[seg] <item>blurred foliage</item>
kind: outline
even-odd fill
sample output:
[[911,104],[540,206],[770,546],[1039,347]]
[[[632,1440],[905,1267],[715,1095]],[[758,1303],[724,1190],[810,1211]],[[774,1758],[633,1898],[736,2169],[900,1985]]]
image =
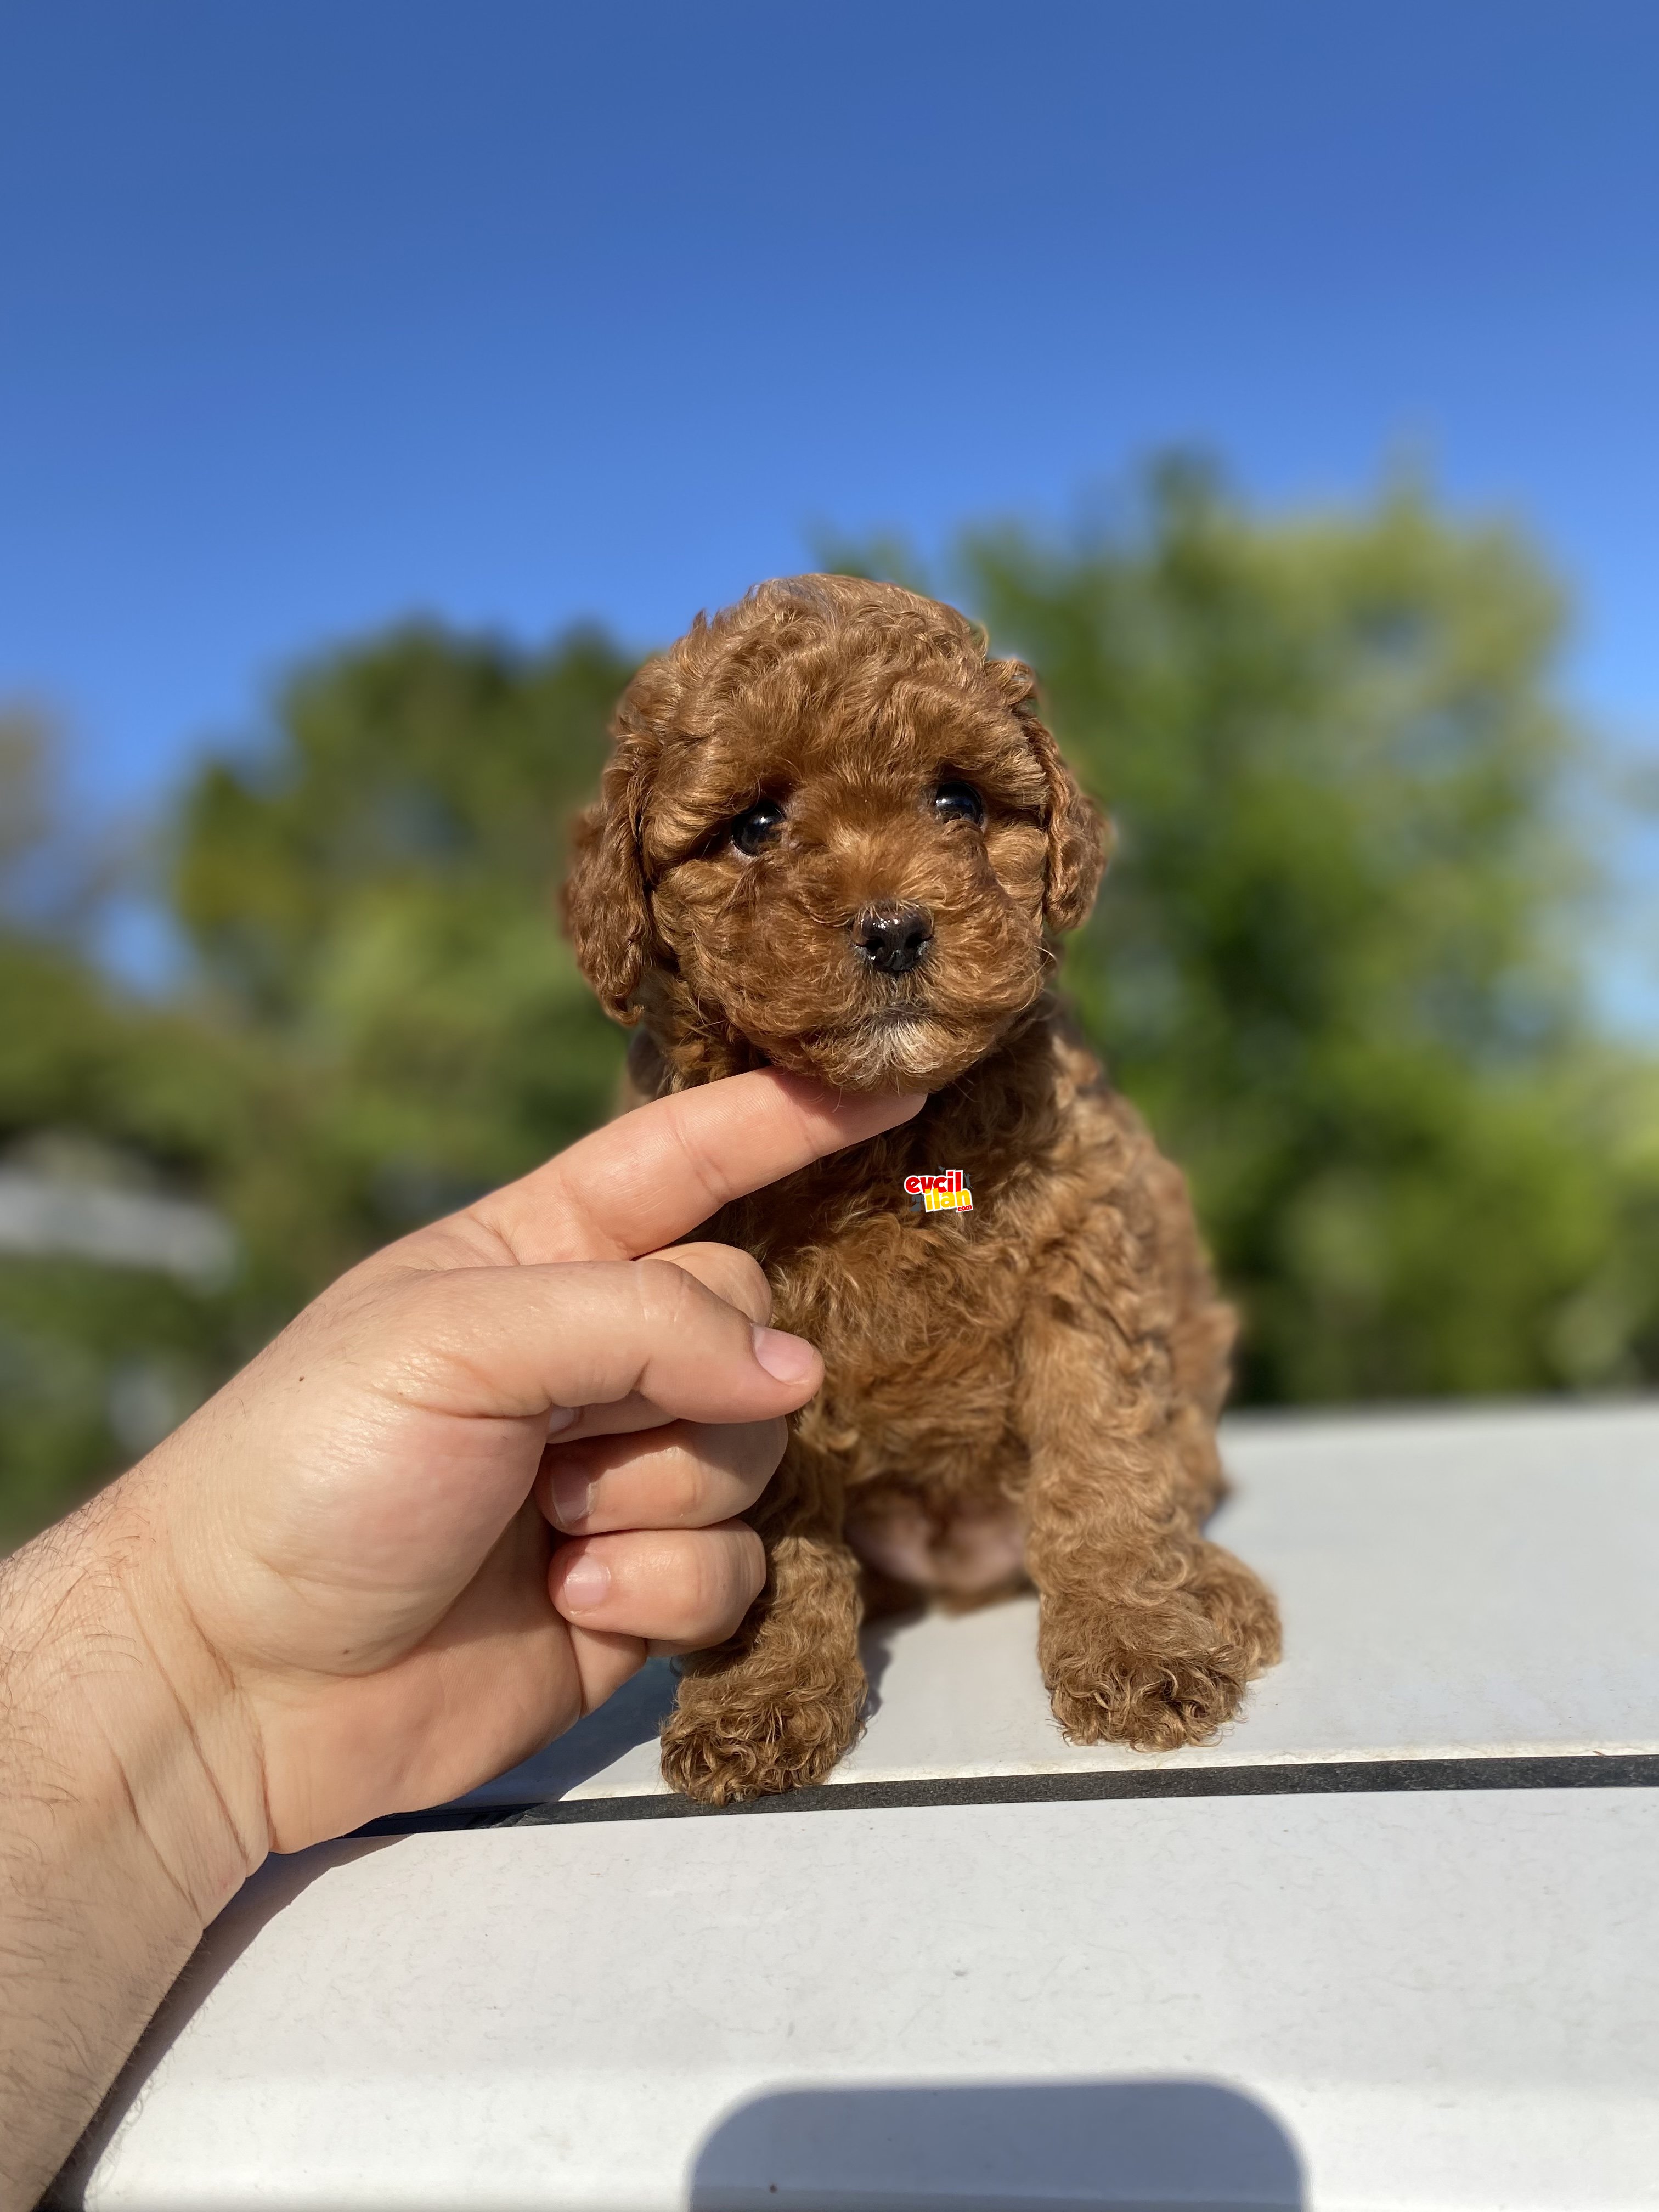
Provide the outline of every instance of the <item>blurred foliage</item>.
[[269,1222],[248,1224],[251,1249],[287,1245],[295,1296],[313,1287],[350,1256],[531,1165],[603,1118],[621,1056],[620,1036],[599,1011],[558,935],[552,906],[568,817],[596,788],[611,711],[634,665],[594,634],[579,633],[537,659],[412,629],[305,672],[282,696],[276,746],[249,763],[211,763],[185,799],[173,879],[175,909],[199,953],[209,1001],[222,1025],[258,1043],[293,1091],[285,1111],[305,1129],[307,1176],[283,1173],[270,1189]]
[[[247,1085],[238,1057],[185,1015],[120,1006],[71,951],[0,929],[0,1151],[11,1164],[38,1166],[47,1139],[72,1136],[79,1178],[155,1189],[229,1184],[250,1143]],[[128,1443],[142,1447],[154,1437],[121,1416],[136,1383],[176,1420],[263,1333],[240,1324],[246,1297],[208,1297],[159,1276],[0,1252],[0,1543],[27,1532],[109,1472]]]
[[11,840],[0,845],[0,1164],[37,1167],[46,1138],[58,1161],[72,1142],[80,1177],[211,1200],[235,1227],[243,1258],[222,1290],[191,1290],[161,1275],[0,1253],[0,1543],[16,1539],[135,1455],[259,1346],[308,1296],[366,1250],[546,1157],[605,1115],[623,1043],[576,975],[551,913],[566,819],[596,785],[611,708],[634,665],[596,635],[578,633],[538,658],[416,628],[304,669],[281,694],[269,739],[242,756],[210,760],[183,797],[167,851],[170,903],[197,956],[197,971],[173,1005],[120,999],[69,932],[25,926],[4,871],[29,869],[55,828],[45,803],[38,732],[15,727],[0,752]]
[[999,641],[1032,659],[1061,746],[1116,819],[1121,843],[1096,914],[1067,957],[1066,983],[1119,1080],[1190,1174],[1224,1279],[1248,1316],[1241,1395],[1277,1402],[1629,1384],[1659,1372],[1659,1163],[1650,1143],[1656,1072],[1594,1036],[1584,989],[1585,920],[1595,877],[1565,800],[1590,767],[1590,738],[1565,719],[1549,689],[1562,609],[1533,551],[1510,531],[1455,529],[1410,485],[1395,489],[1368,515],[1261,526],[1236,510],[1202,469],[1176,462],[1155,473],[1139,523],[1118,537],[1059,552],[1013,531],[972,537],[963,551],[968,598]]
[[[1659,1066],[1596,1034],[1583,985],[1595,870],[1569,793],[1595,769],[1594,744],[1553,700],[1561,609],[1534,552],[1510,532],[1455,526],[1409,488],[1355,515],[1265,523],[1238,510],[1199,469],[1180,463],[1157,471],[1130,521],[1064,547],[1005,528],[963,541],[954,594],[1042,672],[1047,708],[1067,754],[1117,820],[1119,850],[1094,919],[1068,949],[1065,981],[1120,1081],[1190,1172],[1224,1277],[1248,1316],[1242,1395],[1268,1402],[1631,1385],[1659,1376]],[[319,660],[286,687],[264,744],[208,763],[169,828],[169,898],[197,967],[172,1004],[125,1000],[98,977],[70,911],[38,896],[41,855],[56,835],[41,799],[39,729],[0,734],[0,1158],[80,1146],[81,1173],[210,1199],[235,1226],[243,1259],[230,1284],[207,1290],[76,1261],[0,1256],[0,1539],[18,1534],[142,1448],[354,1256],[564,1145],[607,1110],[621,1055],[552,925],[564,821],[596,784],[608,714],[632,664],[597,633],[576,633],[536,657],[417,627]],[[883,544],[835,562],[915,580],[903,548]]]

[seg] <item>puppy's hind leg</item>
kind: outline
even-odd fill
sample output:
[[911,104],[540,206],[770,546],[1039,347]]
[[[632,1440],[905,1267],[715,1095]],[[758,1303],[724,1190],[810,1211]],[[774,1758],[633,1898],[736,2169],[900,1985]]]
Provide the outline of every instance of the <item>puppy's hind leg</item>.
[[769,1548],[768,1586],[736,1636],[722,1646],[684,1659],[677,1707],[662,1731],[662,1769],[670,1784],[697,1801],[719,1805],[821,1782],[857,1737],[866,1684],[858,1651],[859,1563],[827,1517],[793,1517],[769,1508],[769,1498],[754,1516]]

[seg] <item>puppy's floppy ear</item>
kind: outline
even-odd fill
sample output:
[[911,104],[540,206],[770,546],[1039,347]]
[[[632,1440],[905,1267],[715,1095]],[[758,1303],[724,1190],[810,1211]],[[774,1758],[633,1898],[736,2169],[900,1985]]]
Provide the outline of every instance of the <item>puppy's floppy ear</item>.
[[1050,733],[1029,709],[1021,716],[1048,786],[1047,874],[1043,912],[1048,927],[1058,933],[1079,927],[1091,909],[1106,866],[1109,846],[1109,826],[1091,799],[1084,793],[1066,765]]
[[1068,769],[1049,731],[1038,717],[1035,705],[1036,679],[1025,664],[1012,660],[988,660],[987,669],[1019,720],[1044,775],[1048,793],[1044,823],[1048,842],[1044,902],[1044,922],[1057,934],[1077,927],[1088,917],[1106,866],[1111,842],[1110,825]]
[[561,892],[561,910],[578,965],[609,1013],[629,1026],[640,1018],[632,1002],[644,970],[655,949],[655,936],[640,842],[640,818],[651,779],[651,763],[639,738],[623,735],[603,776],[600,799],[577,817],[572,830],[573,866]]

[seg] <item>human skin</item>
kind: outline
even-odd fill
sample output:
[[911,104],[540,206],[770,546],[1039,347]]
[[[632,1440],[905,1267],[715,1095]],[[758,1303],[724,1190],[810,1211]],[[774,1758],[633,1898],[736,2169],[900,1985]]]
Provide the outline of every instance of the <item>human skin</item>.
[[693,1650],[731,1634],[762,1588],[762,1546],[743,1520],[779,1462],[788,1415],[812,1397],[823,1370],[811,1346],[766,1328],[771,1297],[758,1266],[728,1246],[673,1243],[735,1197],[905,1119],[920,1098],[841,1098],[807,1081],[763,1071],[640,1108],[514,1185],[381,1252],[341,1279],[175,1434],[91,1503],[0,1567],[0,2207],[33,2205],[208,1923],[263,1859],[465,1791],[542,1746],[620,1686],[652,1652]]

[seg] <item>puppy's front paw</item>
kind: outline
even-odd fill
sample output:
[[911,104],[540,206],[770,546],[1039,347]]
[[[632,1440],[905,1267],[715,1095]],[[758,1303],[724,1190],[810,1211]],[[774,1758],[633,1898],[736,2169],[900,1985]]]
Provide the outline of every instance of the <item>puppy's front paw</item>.
[[1084,1601],[1044,1602],[1040,1638],[1042,1663],[1056,1719],[1068,1739],[1079,1744],[1120,1741],[1139,1750],[1165,1751],[1211,1741],[1236,1714],[1250,1679],[1279,1656],[1279,1630],[1274,1600],[1255,1577],[1231,1556],[1206,1545],[1205,1560],[1189,1584],[1152,1604],[1103,1595]]
[[848,1685],[836,1695],[794,1697],[787,1702],[732,1697],[720,1678],[689,1676],[681,1684],[678,1706],[662,1729],[662,1772],[671,1786],[699,1802],[719,1806],[821,1783],[858,1736],[863,1684]]
[[1091,1659],[1081,1656],[1050,1668],[1047,1674],[1054,1716],[1068,1741],[1081,1745],[1118,1741],[1138,1750],[1164,1751],[1213,1740],[1222,1725],[1234,1716],[1244,1691],[1246,1680],[1202,1662],[1163,1658],[1150,1662],[1121,1650]]

